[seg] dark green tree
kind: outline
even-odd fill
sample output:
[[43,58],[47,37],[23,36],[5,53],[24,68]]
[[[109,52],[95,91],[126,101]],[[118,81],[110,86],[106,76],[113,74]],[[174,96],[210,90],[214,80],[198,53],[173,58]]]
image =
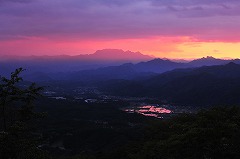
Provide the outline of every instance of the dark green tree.
[[47,158],[41,150],[37,148],[37,143],[34,137],[33,132],[32,125],[31,121],[41,116],[39,113],[34,113],[34,101],[41,95],[40,93],[43,87],[38,87],[35,83],[31,83],[31,84],[27,86],[21,82],[23,82],[22,76],[21,78],[20,75],[25,69],[19,68],[12,72],[9,79],[5,77],[1,77],[0,84],[0,110],[1,108],[0,115],[1,122],[0,133],[0,158],[6,159],[11,158]]
[[156,159],[221,159],[235,159],[239,158],[240,154],[240,109],[237,107],[233,107],[225,108],[219,107],[208,110],[202,111],[196,114],[183,114],[179,116],[169,119],[161,121],[157,121],[150,124],[146,131],[145,137],[146,135],[145,141],[138,143],[136,147],[130,145],[125,151],[127,155],[123,158],[136,159],[143,159],[147,158]]

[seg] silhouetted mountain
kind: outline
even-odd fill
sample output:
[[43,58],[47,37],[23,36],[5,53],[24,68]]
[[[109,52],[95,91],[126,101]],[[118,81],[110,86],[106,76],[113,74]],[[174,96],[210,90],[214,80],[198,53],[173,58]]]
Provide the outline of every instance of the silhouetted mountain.
[[[99,50],[92,54],[81,55],[73,56],[64,55],[56,56],[31,56],[23,57],[19,56],[13,57],[5,57],[0,60],[0,65],[4,67],[9,70],[13,70],[19,67],[27,68],[31,72],[45,72],[43,73],[50,72],[68,72],[84,70],[89,69],[95,69],[100,67],[113,66],[119,65],[128,62],[132,62],[134,63],[142,61],[147,61],[152,59],[155,57],[144,55],[139,52],[124,51],[117,49],[105,49],[103,50]],[[0,73],[1,74],[2,70]]]
[[72,73],[69,77],[68,80],[80,80],[78,81],[85,80],[96,80],[94,81],[100,80],[121,79],[131,79],[144,78],[148,78],[158,73],[162,73],[177,68],[182,68],[187,67],[187,65],[182,63],[177,63],[167,60],[157,59],[155,59],[150,61],[137,63],[137,64],[128,63],[118,66],[111,66],[97,69],[93,70],[86,70]]
[[139,71],[135,69],[134,64],[128,63],[129,64],[125,64],[118,66],[111,66],[97,69],[93,70],[86,70],[72,73],[68,76],[71,78],[67,78],[67,80],[80,81],[101,81],[113,79],[130,79],[143,78],[154,75],[157,73],[147,72],[139,72]]
[[188,67],[188,65],[183,63],[181,63],[173,62],[169,60],[165,60],[157,58],[157,59],[152,60],[150,61],[138,63],[139,64],[134,65],[135,70],[138,70],[140,72],[150,72],[161,73],[172,70],[178,68],[183,68]]
[[127,50],[129,51],[124,51],[120,49],[105,49],[101,50],[97,50],[95,53],[91,54],[83,54],[71,56],[69,55],[58,55],[52,56],[48,55],[36,56],[37,55],[29,56],[10,56],[4,55],[6,56],[0,56],[1,58],[0,62],[1,61],[8,61],[12,60],[23,61],[36,60],[53,61],[72,60],[76,60],[80,61],[84,60],[91,61],[102,61],[100,60],[109,61],[124,61],[135,62],[146,61],[150,60],[154,58],[154,56],[145,55],[139,52],[134,52]]
[[233,63],[229,63],[229,64],[217,66],[206,66],[198,68],[184,69],[179,69],[161,74],[146,80],[138,81],[120,81],[122,82],[116,81],[115,85],[113,80],[109,85],[105,82],[104,89],[108,91],[117,94],[121,95],[138,96],[144,96],[157,97],[161,99],[165,99],[171,102],[183,105],[195,105],[207,106],[221,104],[219,105],[230,104],[240,104],[240,95],[238,90],[240,89],[240,65]]
[[[148,78],[157,73],[162,73],[176,69],[185,68],[192,68],[200,66],[208,66],[213,65],[226,64],[230,62],[239,63],[240,65],[240,59],[228,60],[216,59],[212,57],[208,57],[194,60],[188,63],[173,62],[173,61],[166,59],[152,59],[153,57],[146,55],[144,55],[138,52],[125,51],[117,49],[105,49],[103,50],[99,50],[94,53],[95,54],[72,56],[63,55],[59,56],[32,56],[23,58],[19,57],[15,57],[17,58],[9,61],[7,58],[0,60],[0,74],[5,75],[17,68],[21,67],[27,69],[28,75],[27,79],[33,79],[34,81],[63,80],[85,81],[92,80],[99,80],[122,79],[126,79],[130,80],[140,78]],[[168,79],[172,77],[168,75],[161,79]],[[182,77],[182,73],[177,72],[174,76],[178,75]],[[143,61],[135,64],[133,63],[139,61],[139,60]],[[124,63],[129,62],[131,63]]]
[[223,65],[228,63],[230,62],[234,62],[238,64],[240,64],[240,60],[239,59],[231,60],[218,59],[211,56],[206,56],[208,57],[202,57],[204,58],[194,60],[188,63],[190,65],[194,67],[207,66],[219,65]]
[[86,59],[96,60],[111,61],[117,61],[134,62],[147,61],[152,59],[155,57],[147,55],[143,55],[142,53],[138,52],[124,51],[120,49],[102,49],[104,50],[99,50],[94,53],[95,54],[84,55],[80,55],[77,57],[82,58],[84,57]]

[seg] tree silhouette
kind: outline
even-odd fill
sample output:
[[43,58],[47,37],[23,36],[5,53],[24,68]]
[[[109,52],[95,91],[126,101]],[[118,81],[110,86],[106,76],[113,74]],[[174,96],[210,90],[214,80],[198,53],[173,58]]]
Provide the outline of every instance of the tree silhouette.
[[[42,87],[37,87],[35,83],[33,83],[29,86],[27,88],[23,88],[25,87],[18,84],[23,80],[19,75],[25,70],[21,68],[15,70],[15,72],[12,72],[11,75],[10,79],[8,79],[4,77],[1,78],[0,87],[0,104],[2,111],[2,121],[3,131],[7,132],[8,130],[8,126],[10,126],[16,122],[16,121],[25,122],[31,119],[35,114],[33,111],[33,102],[40,94],[39,92],[44,88]],[[14,119],[9,120],[7,119],[14,115]],[[6,115],[9,114],[9,116]],[[8,111],[11,110],[10,112]]]
[[19,68],[12,72],[9,80],[7,77],[1,77],[0,84],[0,105],[1,113],[0,120],[1,118],[0,137],[0,158],[6,159],[11,158],[47,158],[41,150],[37,149],[37,144],[33,136],[33,131],[29,128],[33,125],[29,124],[31,120],[40,116],[40,114],[33,111],[34,107],[33,102],[41,95],[39,91],[43,90],[43,87],[39,87],[34,83],[32,83],[27,86],[23,83],[23,79],[19,76],[25,69]]

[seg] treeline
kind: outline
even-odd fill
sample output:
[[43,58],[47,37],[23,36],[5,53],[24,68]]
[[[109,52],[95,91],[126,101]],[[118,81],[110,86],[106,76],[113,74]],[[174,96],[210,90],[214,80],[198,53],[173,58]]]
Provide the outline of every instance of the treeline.
[[202,111],[197,114],[185,114],[166,120],[159,120],[151,123],[145,128],[144,139],[141,139],[137,142],[131,143],[120,149],[107,154],[95,154],[97,155],[90,154],[77,157],[75,159],[111,159],[115,158],[122,159],[193,159],[236,159],[240,157],[240,109],[235,107],[228,108],[224,108],[214,108],[210,110]]

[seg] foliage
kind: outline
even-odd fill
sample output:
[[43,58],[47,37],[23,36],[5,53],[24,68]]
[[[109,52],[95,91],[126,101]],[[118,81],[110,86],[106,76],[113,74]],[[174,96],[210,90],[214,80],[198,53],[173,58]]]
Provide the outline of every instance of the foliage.
[[219,159],[224,158],[238,158],[240,155],[239,147],[240,149],[240,112],[239,108],[232,107],[234,108],[215,108],[211,110],[207,111],[202,111],[195,115],[191,115],[187,114],[165,121],[157,122],[152,124],[148,128],[146,134],[147,134],[144,142],[140,142],[136,147],[129,146],[125,151],[126,156],[123,158],[138,159],[152,158],[155,159],[200,159],[215,158]]
[[[122,133],[129,133],[129,136],[125,136],[128,142],[116,146],[114,141],[123,136],[120,134],[116,134],[116,138],[114,137],[112,141],[108,142],[103,141],[111,138],[107,132],[107,128],[104,128],[106,137],[96,128],[87,129],[81,126],[81,129],[86,129],[85,137],[83,130],[75,136],[73,131],[72,139],[68,137],[67,141],[71,144],[75,142],[83,146],[89,145],[79,151],[73,155],[77,155],[71,159],[115,159],[113,158],[122,159],[190,159],[209,159],[207,158],[218,159],[239,158],[240,154],[239,147],[240,149],[240,109],[237,107],[226,108],[220,107],[217,108],[213,108],[209,110],[203,110],[196,114],[183,114],[168,119],[158,120],[151,119],[153,120],[144,121],[145,129],[137,129],[135,126],[136,131],[127,131],[122,126],[120,129],[113,125],[112,130],[116,132],[116,128],[124,132]],[[114,147],[113,149],[108,149],[105,151],[99,147],[95,149],[90,147],[91,144],[95,145],[99,144],[103,146]],[[84,142],[84,138],[88,138],[87,142]],[[133,140],[135,134],[137,139]],[[61,124],[61,128],[66,127]],[[83,135],[83,139],[79,137]],[[97,133],[92,134],[93,131]],[[72,148],[76,146],[75,144]],[[99,109],[100,111],[101,105]]]
[[2,76],[0,83],[0,97],[1,119],[1,125],[0,130],[1,128],[0,139],[0,158],[6,159],[11,158],[15,158],[19,159],[24,158],[47,158],[42,151],[37,148],[37,140],[34,139],[34,136],[32,124],[32,119],[42,116],[34,112],[34,107],[33,103],[36,98],[40,95],[40,91],[44,88],[40,87],[37,87],[35,83],[30,84],[29,86],[21,85],[21,82],[24,80],[19,76],[24,70],[21,68],[15,70],[11,75],[10,80]]

